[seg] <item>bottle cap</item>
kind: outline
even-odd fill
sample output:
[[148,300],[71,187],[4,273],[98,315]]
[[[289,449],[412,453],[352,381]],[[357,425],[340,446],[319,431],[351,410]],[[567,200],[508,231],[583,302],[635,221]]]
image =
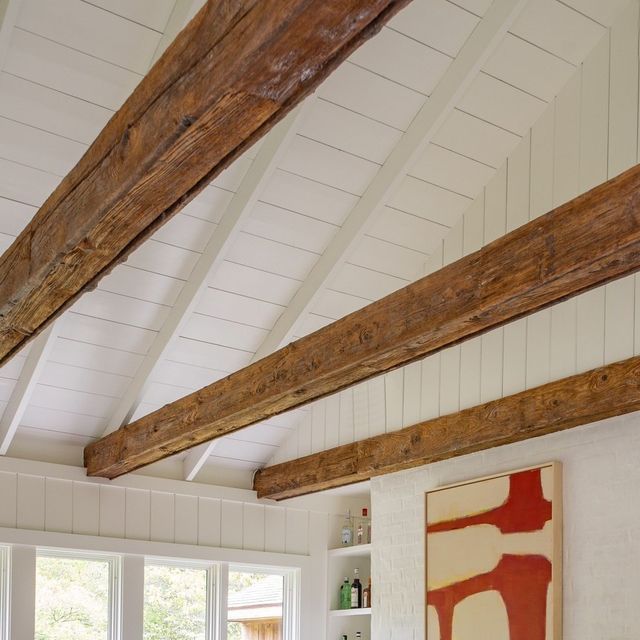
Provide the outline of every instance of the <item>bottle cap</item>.
[[346,582],[350,581],[349,580],[349,579],[346,575],[344,578],[345,583]]
[[358,576],[359,572],[359,570],[360,569],[356,568],[354,570],[354,575]]
[[362,515],[363,517],[367,517],[368,515],[368,510],[366,507],[362,509]]

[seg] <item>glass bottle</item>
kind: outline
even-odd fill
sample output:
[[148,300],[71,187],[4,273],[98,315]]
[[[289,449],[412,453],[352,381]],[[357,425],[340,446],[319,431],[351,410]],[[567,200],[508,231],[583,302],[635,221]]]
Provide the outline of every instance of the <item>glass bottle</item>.
[[371,576],[368,580],[368,585],[363,591],[363,596],[362,600],[363,608],[371,608]]
[[348,577],[345,577],[343,582],[340,588],[340,609],[351,609],[351,586]]
[[364,529],[362,520],[361,520],[358,525],[356,532],[356,544],[360,545],[361,544],[363,543],[364,539]]
[[368,509],[363,507],[362,513],[366,529],[366,543],[369,544],[371,543],[371,520],[368,516]]
[[362,585],[359,579],[359,571],[356,567],[354,570],[354,579],[351,585],[351,609],[356,609],[362,607]]
[[343,546],[349,546],[353,544],[353,531],[351,523],[351,516],[350,511],[345,515],[345,521],[342,528],[341,533],[341,542]]

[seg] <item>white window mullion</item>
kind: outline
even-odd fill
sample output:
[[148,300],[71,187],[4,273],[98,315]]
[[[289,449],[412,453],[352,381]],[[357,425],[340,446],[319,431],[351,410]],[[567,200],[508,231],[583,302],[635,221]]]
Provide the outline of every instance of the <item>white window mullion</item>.
[[121,622],[121,635],[117,637],[123,640],[142,640],[144,633],[144,581],[145,559],[141,556],[123,556],[121,564]]
[[227,622],[229,565],[226,563],[220,563],[218,566],[218,581],[216,597],[215,616],[215,629],[214,640],[227,640]]
[[10,631],[9,638],[35,638],[35,603],[36,581],[36,551],[35,547],[19,546],[12,546],[10,557],[10,599],[9,622]]

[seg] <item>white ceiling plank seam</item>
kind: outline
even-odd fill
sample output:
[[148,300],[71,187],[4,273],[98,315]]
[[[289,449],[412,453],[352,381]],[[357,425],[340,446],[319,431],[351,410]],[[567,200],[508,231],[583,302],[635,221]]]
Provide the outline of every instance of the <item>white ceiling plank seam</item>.
[[13,29],[17,21],[22,0],[0,0],[0,72],[4,66],[10,43]]
[[270,132],[238,189],[229,203],[219,223],[178,296],[175,304],[157,335],[131,383],[108,422],[105,435],[127,423],[141,402],[157,364],[161,361],[174,341],[181,333],[190,315],[197,306],[211,273],[222,263],[227,252],[239,233],[246,218],[250,213],[264,187],[271,176],[291,140],[295,135],[299,120],[306,109],[300,106]]
[[6,455],[31,399],[33,393],[40,379],[43,370],[57,337],[57,323],[52,325],[34,340],[20,375],[0,421],[0,455]]
[[[450,65],[429,99],[425,103],[346,219],[341,228],[316,264],[252,359],[254,362],[272,353],[292,339],[299,325],[326,286],[345,263],[359,240],[373,224],[375,217],[398,187],[411,166],[420,156],[513,24],[526,4],[528,0],[496,0],[469,37],[457,57]],[[189,452],[184,462],[185,479],[193,480],[213,451],[216,440],[198,446]]]
[[314,267],[311,272],[256,353],[256,360],[268,355],[290,341],[303,318],[310,310],[324,289],[344,264],[360,239],[375,222],[376,217],[397,189],[407,172],[428,145],[515,21],[526,4],[528,0],[496,0],[468,38],[457,57],[450,65],[430,97],[425,103],[348,216],[341,228]]

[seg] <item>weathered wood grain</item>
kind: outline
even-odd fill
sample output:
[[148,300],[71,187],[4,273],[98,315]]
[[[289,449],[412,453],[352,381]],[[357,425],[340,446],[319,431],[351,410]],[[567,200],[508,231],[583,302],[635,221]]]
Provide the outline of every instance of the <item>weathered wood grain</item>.
[[640,410],[640,357],[612,364],[458,412],[420,423],[403,429],[349,444],[263,469],[256,474],[253,485],[259,497],[280,500],[366,480],[376,476],[412,468],[439,461],[572,428],[615,416]]
[[377,32],[407,0],[209,0],[157,63],[8,250],[0,257],[0,366],[84,292],[88,290],[191,199],[244,150],[264,134],[313,89],[360,44]]
[[482,249],[338,321],[213,384],[164,407],[93,443],[84,451],[88,474],[113,477],[343,389],[357,382],[408,363],[591,288],[640,269],[640,165],[497,240]]

